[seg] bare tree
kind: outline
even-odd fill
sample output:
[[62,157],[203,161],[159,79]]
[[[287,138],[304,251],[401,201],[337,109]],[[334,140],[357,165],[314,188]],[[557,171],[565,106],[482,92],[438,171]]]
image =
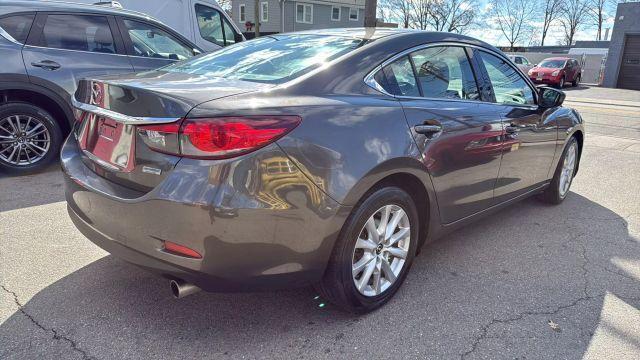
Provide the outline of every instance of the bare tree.
[[606,8],[610,1],[611,0],[590,0],[589,5],[589,15],[593,20],[597,28],[596,40],[602,40],[602,30],[604,22],[606,19]]
[[231,0],[219,0],[217,1],[221,8],[226,11],[230,11],[231,9]]
[[[558,18],[562,9],[562,0],[541,0],[541,5],[544,6],[543,22],[541,32],[541,38],[540,45],[543,46],[549,29],[554,21]],[[607,1],[605,0],[596,0],[599,1]]]
[[432,0],[409,0],[410,12],[410,23],[411,27],[417,28],[421,30],[426,30],[429,25],[429,9],[432,3]]
[[585,0],[564,0],[563,9],[560,18],[560,22],[564,31],[564,39],[565,45],[572,45],[576,33],[588,18],[589,10],[588,2]]
[[492,6],[489,14],[510,45],[510,48],[513,49],[514,45],[524,40],[525,36],[530,33],[532,28],[529,24],[530,17],[531,17],[535,8],[535,2],[528,0],[492,0]]
[[408,28],[411,22],[412,14],[412,9],[410,4],[412,0],[385,0],[381,2],[380,7],[385,9],[390,16],[389,17],[399,22],[403,28]]
[[477,11],[477,2],[469,0],[431,0],[430,5],[426,8],[427,14],[427,23],[433,30],[438,31],[454,32],[461,33],[473,24]]

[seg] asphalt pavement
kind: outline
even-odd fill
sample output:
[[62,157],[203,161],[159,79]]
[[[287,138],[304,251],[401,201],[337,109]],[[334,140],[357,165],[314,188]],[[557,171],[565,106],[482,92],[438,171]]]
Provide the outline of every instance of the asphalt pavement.
[[343,358],[412,359],[640,359],[640,93],[588,87],[567,91],[567,105],[578,108],[586,122],[587,136],[579,173],[565,202],[557,207],[542,204],[533,199],[526,200],[425,247],[396,297],[378,311],[362,316],[348,315],[323,302],[311,288],[261,293],[219,294],[199,293],[180,300],[171,298],[168,282],[109,255],[84,238],[74,227],[66,213],[61,175],[56,164],[43,174],[21,177],[0,176],[0,359],[155,359],[222,358],[327,359]]

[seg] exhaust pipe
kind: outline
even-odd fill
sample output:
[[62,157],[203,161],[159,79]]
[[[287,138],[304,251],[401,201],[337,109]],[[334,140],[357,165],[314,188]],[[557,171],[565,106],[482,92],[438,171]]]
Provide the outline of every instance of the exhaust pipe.
[[181,280],[171,280],[170,285],[171,291],[174,297],[178,299],[183,298],[189,295],[199,292],[201,289],[193,284],[185,282]]

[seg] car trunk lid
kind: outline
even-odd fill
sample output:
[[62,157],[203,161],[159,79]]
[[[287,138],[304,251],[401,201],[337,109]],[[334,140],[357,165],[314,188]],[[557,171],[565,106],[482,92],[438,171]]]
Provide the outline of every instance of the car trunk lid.
[[84,156],[83,161],[89,168],[99,175],[121,185],[144,193],[158,185],[171,171],[181,157],[156,151],[145,144],[138,130],[142,125],[156,125],[177,123],[185,117],[193,107],[203,102],[262,89],[267,85],[180,73],[170,73],[157,71],[153,72],[108,78],[81,80],[73,100],[77,121],[74,132]]

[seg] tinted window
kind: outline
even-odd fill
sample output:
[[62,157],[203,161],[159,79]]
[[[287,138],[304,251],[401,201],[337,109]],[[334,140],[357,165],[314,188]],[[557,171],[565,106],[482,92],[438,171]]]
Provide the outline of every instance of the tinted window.
[[26,14],[22,15],[17,15],[5,17],[0,19],[0,27],[3,29],[17,41],[23,43],[26,41],[30,28],[34,18],[34,14]]
[[161,29],[146,23],[139,22],[125,19],[124,23],[132,43],[132,54],[136,56],[159,58],[177,60],[183,60],[193,56],[193,49],[184,45],[173,36]]
[[496,56],[480,51],[481,57],[490,79],[496,98],[496,102],[506,104],[535,104],[533,92],[517,70],[509,65],[506,61]]
[[412,65],[408,57],[405,56],[384,67],[383,71],[386,78],[386,87],[382,84],[385,90],[391,94],[399,96],[406,96],[419,97],[420,93],[414,73]]
[[72,50],[87,51],[105,53],[115,53],[113,37],[106,17],[102,16],[86,15],[57,15],[53,14],[47,16],[43,31],[43,41],[42,45],[46,47]]
[[356,48],[365,42],[364,40],[335,36],[297,35],[271,35],[231,46],[186,62],[176,64],[163,69],[167,71],[191,73],[208,76],[278,84],[291,80],[320,66]]
[[422,90],[424,97],[435,98],[461,99],[474,100],[479,99],[479,93],[475,79],[464,48],[460,47],[432,47],[417,51],[411,54],[412,59],[416,69],[416,74]]
[[515,63],[517,64],[521,64],[523,63],[522,58],[519,57],[515,57]]
[[201,36],[206,40],[221,46],[225,46],[224,36],[222,27],[221,14],[215,9],[198,4],[196,4],[195,7],[196,15]]

